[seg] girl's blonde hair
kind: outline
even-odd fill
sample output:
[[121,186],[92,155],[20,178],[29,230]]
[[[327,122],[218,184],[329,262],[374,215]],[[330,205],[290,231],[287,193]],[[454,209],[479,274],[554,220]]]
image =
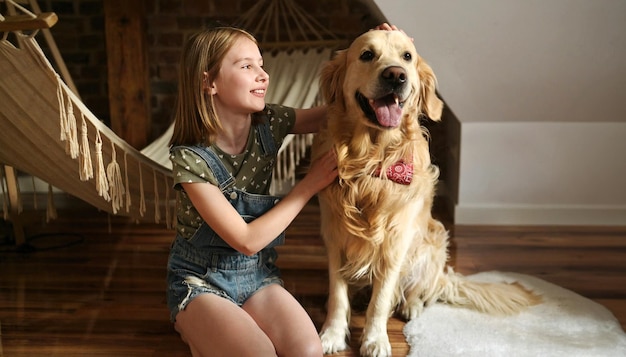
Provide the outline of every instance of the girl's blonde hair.
[[[205,85],[213,82],[220,71],[221,65],[225,56],[239,38],[247,38],[257,43],[256,39],[249,33],[244,30],[232,27],[222,26],[204,30],[193,35],[187,40],[183,48],[179,70],[178,93],[174,117],[175,123],[170,145],[182,145],[211,144],[222,127],[215,110],[212,96],[206,92]],[[208,75],[205,81],[205,71]]]

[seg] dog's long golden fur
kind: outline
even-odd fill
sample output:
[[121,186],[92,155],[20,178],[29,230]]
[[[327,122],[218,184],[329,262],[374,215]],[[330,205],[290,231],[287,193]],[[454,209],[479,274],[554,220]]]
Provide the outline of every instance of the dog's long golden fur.
[[[347,50],[341,51],[324,68],[321,75],[321,89],[329,111],[328,126],[318,136],[313,149],[313,157],[331,148],[337,151],[339,179],[319,194],[323,237],[328,251],[330,287],[327,318],[320,334],[325,352],[332,353],[347,348],[346,340],[350,313],[348,285],[372,285],[372,293],[362,337],[361,354],[365,356],[390,356],[391,352],[386,330],[387,318],[396,310],[408,319],[416,318],[425,306],[438,300],[491,313],[514,313],[538,301],[536,296],[515,284],[482,284],[470,282],[446,266],[448,234],[443,224],[431,217],[431,210],[439,171],[431,163],[426,130],[420,126],[420,120],[440,120],[444,103],[436,96],[436,79],[430,66],[419,57],[411,40],[400,31],[369,31],[355,40]],[[402,168],[412,170],[412,176],[405,176],[409,183],[392,181],[390,172],[396,163],[403,163]]]

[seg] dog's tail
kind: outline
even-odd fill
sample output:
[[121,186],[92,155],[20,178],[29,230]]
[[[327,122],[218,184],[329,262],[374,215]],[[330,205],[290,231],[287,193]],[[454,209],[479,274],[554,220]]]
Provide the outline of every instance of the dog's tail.
[[492,283],[472,281],[460,274],[456,273],[449,267],[447,274],[442,277],[446,281],[440,295],[440,300],[451,305],[464,307],[474,309],[485,313],[511,315],[518,313],[528,307],[542,302],[541,296],[523,286],[516,282],[508,283],[504,282],[500,283]]

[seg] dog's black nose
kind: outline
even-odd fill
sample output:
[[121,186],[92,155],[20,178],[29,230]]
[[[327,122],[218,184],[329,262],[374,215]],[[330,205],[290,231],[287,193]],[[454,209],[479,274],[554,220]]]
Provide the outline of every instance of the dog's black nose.
[[397,66],[392,66],[386,68],[381,75],[384,82],[390,85],[395,88],[396,87],[403,84],[407,81],[406,71],[401,67]]

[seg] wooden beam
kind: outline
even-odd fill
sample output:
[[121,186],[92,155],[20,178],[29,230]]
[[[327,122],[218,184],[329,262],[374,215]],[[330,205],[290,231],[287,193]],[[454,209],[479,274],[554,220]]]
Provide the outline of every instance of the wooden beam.
[[10,31],[31,30],[50,28],[56,24],[58,20],[56,13],[52,12],[40,13],[34,17],[27,15],[23,15],[5,16],[4,21],[0,21],[0,32]]
[[147,145],[150,128],[150,107],[149,74],[147,56],[146,33],[144,5],[143,1],[105,0],[104,4],[108,75],[109,100],[110,104],[111,128],[115,133],[135,148],[141,149]]

